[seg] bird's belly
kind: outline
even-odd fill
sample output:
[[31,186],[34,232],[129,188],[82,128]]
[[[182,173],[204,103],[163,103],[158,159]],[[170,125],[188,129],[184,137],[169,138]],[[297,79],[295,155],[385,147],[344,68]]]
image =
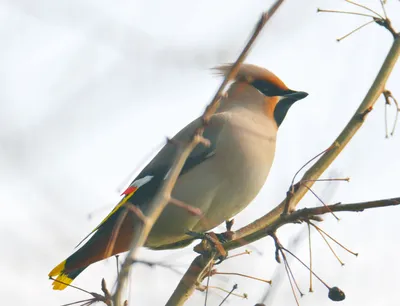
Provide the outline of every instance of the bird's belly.
[[259,192],[266,180],[272,163],[273,155],[272,155],[269,162],[264,163],[263,166],[255,162],[248,162],[239,167],[236,167],[233,172],[220,182],[219,188],[216,191],[214,196],[204,217],[207,222],[198,222],[193,229],[195,231],[201,232],[209,230],[228,220],[237,214],[249,205]]
[[151,231],[150,235],[146,244],[150,247],[157,247],[179,241],[188,237],[185,233],[189,230],[200,232],[208,231],[234,216],[241,211],[251,202],[261,189],[268,175],[273,158],[274,146],[265,151],[263,167],[262,168],[258,162],[252,161],[229,166],[231,173],[222,175],[215,169],[217,161],[223,163],[224,161],[217,158],[206,161],[202,164],[203,172],[208,173],[207,178],[197,181],[196,189],[189,185],[193,181],[190,176],[198,177],[195,171],[186,173],[178,181],[174,189],[172,196],[178,200],[186,204],[200,209],[203,214],[202,218],[191,214],[186,210],[170,203],[165,209]]
[[[208,171],[207,179],[203,180],[196,180],[197,175],[195,171],[187,172],[179,178],[172,192],[172,198],[176,199],[183,203],[192,207],[199,208],[203,214],[208,211],[209,207],[216,195],[220,186],[221,180],[219,175],[213,172],[213,164],[209,161],[205,161],[202,165],[204,171]],[[155,224],[148,238],[146,244],[151,247],[157,247],[161,245],[169,244],[187,238],[186,232],[193,229],[197,223],[204,219],[200,216],[194,215],[184,208],[169,203],[164,210]],[[196,187],[192,186],[195,179]]]
[[259,126],[253,127],[246,121],[246,129],[240,126],[229,125],[226,129],[213,156],[193,169],[180,176],[171,196],[187,204],[200,209],[203,214],[201,217],[192,215],[186,210],[169,203],[154,226],[146,243],[150,247],[156,247],[176,242],[189,237],[185,233],[189,230],[200,232],[209,230],[231,218],[245,208],[256,196],[265,182],[272,164],[275,150],[275,139],[276,133],[265,134]]
[[205,215],[208,224],[200,222],[192,229],[195,231],[205,231],[210,229],[233,217],[249,205],[259,192],[265,182],[271,167],[274,157],[276,136],[275,132],[268,133],[268,129],[263,129],[258,126],[256,121],[254,121],[255,127],[251,128],[251,124],[245,122],[244,127],[240,126],[231,126],[230,137],[226,137],[221,141],[224,148],[224,152],[217,152],[215,158],[214,162],[219,164],[223,179],[222,179]]

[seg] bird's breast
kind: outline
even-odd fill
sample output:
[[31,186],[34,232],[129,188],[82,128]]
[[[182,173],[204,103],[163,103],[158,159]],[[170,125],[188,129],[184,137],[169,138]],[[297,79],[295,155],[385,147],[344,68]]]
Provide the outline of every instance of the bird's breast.
[[220,179],[213,200],[209,207],[205,217],[210,228],[204,228],[202,224],[198,224],[195,229],[200,231],[212,228],[237,214],[247,206],[255,197],[259,192],[265,182],[271,167],[274,158],[276,138],[276,128],[273,123],[267,117],[251,116],[245,116],[240,114],[227,122],[219,138],[218,144],[213,162]]
[[233,175],[229,177],[238,177],[244,179],[247,175],[254,176],[267,176],[274,156],[276,139],[276,128],[273,122],[267,118],[256,114],[252,116],[247,114],[246,116],[239,113],[232,116],[227,122],[219,138],[217,148],[215,154],[216,163],[220,164],[223,171]]
[[202,217],[192,215],[184,209],[169,204],[155,224],[146,244],[151,247],[157,247],[187,238],[185,231],[190,230],[201,232],[208,231],[234,216],[246,207],[258,193],[265,182],[272,164],[275,150],[276,128],[265,116],[261,117],[247,113],[240,113],[229,112],[224,118],[223,128],[218,137],[214,154],[179,178],[173,190],[172,197],[177,199],[186,204],[201,209]]

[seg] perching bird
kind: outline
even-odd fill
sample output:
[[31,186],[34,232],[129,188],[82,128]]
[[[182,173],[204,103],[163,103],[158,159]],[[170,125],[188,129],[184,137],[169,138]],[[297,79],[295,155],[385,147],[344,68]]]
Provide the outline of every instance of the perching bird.
[[[276,76],[266,69],[248,64],[242,64],[238,74],[204,131],[204,137],[210,141],[211,146],[198,145],[190,155],[185,164],[173,190],[172,197],[201,210],[202,216],[190,214],[187,210],[172,204],[168,205],[154,225],[145,244],[146,248],[165,249],[175,247],[179,241],[181,246],[185,246],[193,240],[187,234],[188,230],[196,232],[206,232],[234,216],[246,207],[257,195],[265,182],[273,162],[277,132],[289,109],[296,101],[304,98],[309,94],[291,90]],[[53,289],[62,290],[86,268],[93,263],[122,252],[128,251],[135,223],[141,222],[133,212],[125,213],[127,202],[141,208],[145,207],[156,194],[168,172],[175,157],[177,141],[189,141],[195,130],[201,125],[201,118],[197,118],[177,134],[154,158],[141,172],[124,193],[121,201],[93,232],[93,236],[79,249],[49,273],[50,277],[57,277],[53,284]],[[118,232],[113,231],[121,213],[127,214]],[[229,64],[216,68],[219,74],[225,75],[229,70]],[[109,249],[109,241],[113,239],[114,247]],[[117,235],[114,240],[111,235]]]

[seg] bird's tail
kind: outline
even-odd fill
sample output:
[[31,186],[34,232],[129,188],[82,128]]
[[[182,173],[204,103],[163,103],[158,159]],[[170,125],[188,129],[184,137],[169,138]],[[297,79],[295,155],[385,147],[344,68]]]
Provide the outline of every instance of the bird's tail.
[[65,260],[58,265],[49,273],[49,277],[53,279],[54,277],[53,288],[55,290],[63,290],[84,270],[90,265],[94,263],[112,256],[129,250],[130,243],[132,239],[134,218],[133,214],[127,214],[124,218],[122,224],[116,227],[116,224],[119,219],[120,215],[124,210],[118,209],[104,222],[97,228],[92,237],[82,246]]
[[49,273],[49,277],[54,280],[52,284],[53,286],[53,290],[64,290],[67,286],[71,284],[72,282],[86,267],[76,269],[70,272],[65,272],[65,267],[67,260],[65,260],[58,265]]
[[[123,206],[136,191],[137,187],[130,186],[124,193],[125,197],[117,205],[113,210],[94,230],[79,243],[78,246],[84,241],[89,238],[83,246],[49,272],[49,278],[54,279],[53,286],[53,290],[63,290],[84,270],[91,264],[119,253],[128,251],[132,235],[133,221],[133,213],[128,213],[122,220],[122,224],[117,228],[118,234],[113,238],[116,225],[119,221],[120,214],[124,211]],[[113,241],[111,250],[109,248],[110,241]]]

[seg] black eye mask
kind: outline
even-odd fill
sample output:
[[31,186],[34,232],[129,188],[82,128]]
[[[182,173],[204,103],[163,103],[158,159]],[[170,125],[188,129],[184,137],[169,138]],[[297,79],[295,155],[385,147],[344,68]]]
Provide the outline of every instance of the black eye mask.
[[261,80],[255,80],[250,84],[258,90],[264,95],[269,97],[278,96],[282,97],[280,101],[277,104],[274,111],[274,118],[278,126],[282,123],[290,107],[297,101],[306,97],[308,94],[304,92],[298,92],[288,89],[284,90],[271,83]]
[[276,96],[283,96],[285,93],[285,91],[279,88],[275,85],[265,81],[261,80],[255,80],[250,84],[266,96],[271,96],[269,97]]

